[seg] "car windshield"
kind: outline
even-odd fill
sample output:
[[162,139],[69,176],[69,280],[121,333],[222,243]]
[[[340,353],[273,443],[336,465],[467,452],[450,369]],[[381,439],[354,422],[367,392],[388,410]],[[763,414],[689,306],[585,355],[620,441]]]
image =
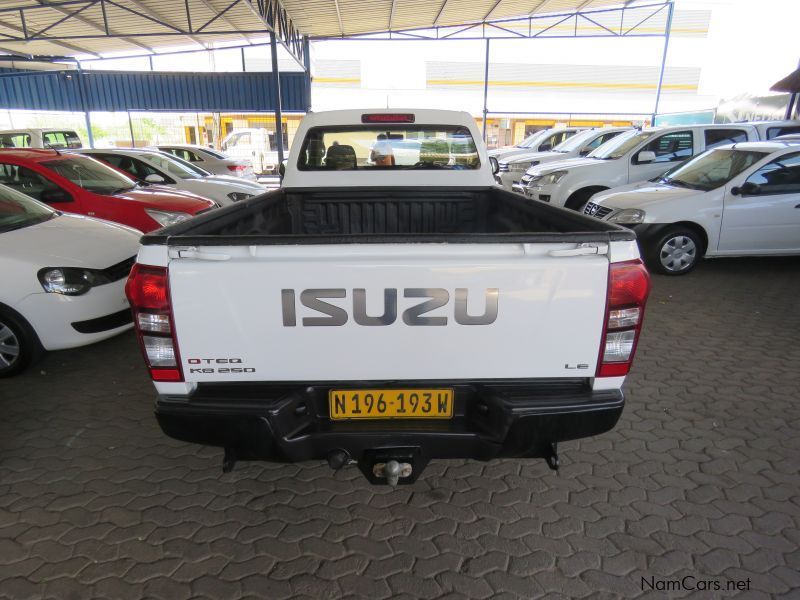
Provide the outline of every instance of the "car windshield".
[[579,149],[584,145],[602,133],[595,130],[586,130],[575,134],[553,148],[553,152],[566,153]]
[[657,133],[653,131],[639,131],[633,130],[628,132],[624,132],[603,144],[589,154],[588,157],[606,160],[613,160],[618,159],[625,155],[631,150]]
[[549,130],[546,129],[535,132],[524,139],[524,140],[515,146],[518,148],[534,148],[540,145],[543,140],[549,134]]
[[73,155],[63,155],[57,159],[46,161],[40,164],[82,188],[97,194],[112,194],[129,190],[136,186],[135,182],[118,171],[89,157]]
[[201,178],[207,174],[204,170],[197,168],[182,160],[170,155],[159,153],[140,153],[140,157],[173,176],[184,180]]
[[468,129],[464,127],[442,125],[386,124],[370,124],[361,126],[317,127],[309,130],[302,147],[298,161],[298,169],[304,171],[341,170],[370,170],[374,169],[391,170],[411,169],[432,170],[470,170],[479,168],[480,162],[476,145]]
[[713,149],[690,160],[669,171],[659,178],[657,181],[675,186],[708,191],[724,185],[734,177],[766,156],[767,152],[730,149]]
[[0,185],[0,233],[2,233],[36,224],[56,217],[58,213],[22,193],[4,186]]

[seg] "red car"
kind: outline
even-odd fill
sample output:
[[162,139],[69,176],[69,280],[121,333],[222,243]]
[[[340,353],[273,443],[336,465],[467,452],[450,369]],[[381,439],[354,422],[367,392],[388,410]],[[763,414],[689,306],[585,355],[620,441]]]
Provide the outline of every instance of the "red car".
[[217,206],[215,202],[187,192],[178,192],[158,186],[142,186],[115,169],[86,156],[41,149],[0,149],[0,183],[13,188],[64,212],[86,215],[131,226],[143,232],[147,232],[188,219],[197,214]]

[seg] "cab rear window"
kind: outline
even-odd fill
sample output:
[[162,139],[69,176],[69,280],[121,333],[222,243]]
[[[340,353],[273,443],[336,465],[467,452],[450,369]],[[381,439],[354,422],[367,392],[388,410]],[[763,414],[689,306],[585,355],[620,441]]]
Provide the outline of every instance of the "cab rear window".
[[352,171],[416,169],[425,170],[471,170],[480,168],[480,161],[475,141],[467,128],[455,126],[374,123],[356,126],[320,127],[310,129],[303,143],[298,161],[298,169],[302,171],[319,171],[342,170]]

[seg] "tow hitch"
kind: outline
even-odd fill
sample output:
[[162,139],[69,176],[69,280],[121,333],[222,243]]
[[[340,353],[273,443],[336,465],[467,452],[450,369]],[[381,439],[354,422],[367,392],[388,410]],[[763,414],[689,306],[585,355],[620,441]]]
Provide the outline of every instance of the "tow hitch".
[[358,462],[359,468],[371,484],[387,484],[394,487],[399,484],[410,484],[414,482],[427,464],[427,460],[422,455],[419,448],[388,448],[368,450],[364,452]]

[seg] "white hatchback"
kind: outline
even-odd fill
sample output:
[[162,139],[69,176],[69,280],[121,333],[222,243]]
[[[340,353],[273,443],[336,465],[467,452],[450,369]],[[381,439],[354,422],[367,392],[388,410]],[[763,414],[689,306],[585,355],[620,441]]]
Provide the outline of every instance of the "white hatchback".
[[584,214],[632,228],[637,234],[642,253],[651,269],[669,275],[680,275],[690,272],[702,257],[800,255],[800,146],[794,143],[775,140],[771,142],[750,142],[724,146],[707,151],[651,181],[628,185],[595,195],[584,208]]
[[13,375],[21,371],[44,350],[58,350],[90,344],[113,336],[132,327],[132,316],[123,289],[138,250],[141,232],[131,228],[75,214],[62,214],[19,192],[0,185],[0,271],[2,278],[0,289],[0,377]]

